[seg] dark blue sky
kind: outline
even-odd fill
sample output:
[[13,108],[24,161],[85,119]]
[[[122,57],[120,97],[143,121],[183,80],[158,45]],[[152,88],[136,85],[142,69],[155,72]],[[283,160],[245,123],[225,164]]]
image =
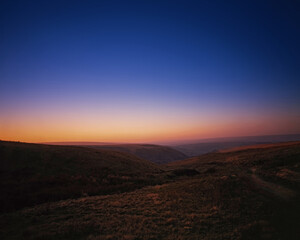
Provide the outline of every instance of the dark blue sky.
[[[284,115],[294,123],[299,119],[300,91],[300,7],[299,1],[58,1],[7,1],[0,3],[0,109],[4,114],[2,120],[22,115],[24,110],[29,115],[45,109],[52,109],[52,115],[58,114],[54,109],[72,109],[78,112],[88,108],[86,116],[102,108],[115,109],[114,117],[118,115],[118,108],[130,109],[136,117],[148,110],[159,118],[159,113],[167,111],[175,118],[182,114],[191,115],[196,119],[202,116],[214,116],[221,111],[239,117],[246,113],[256,117],[265,114],[267,119]],[[287,132],[296,132],[300,130],[298,126],[289,126]],[[278,126],[278,132],[275,128],[270,133],[279,133],[284,128]]]

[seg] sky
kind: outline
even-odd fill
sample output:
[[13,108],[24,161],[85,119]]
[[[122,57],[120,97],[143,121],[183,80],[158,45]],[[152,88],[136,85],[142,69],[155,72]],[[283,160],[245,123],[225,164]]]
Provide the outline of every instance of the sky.
[[162,1],[82,1],[46,1],[25,1],[3,0],[0,4],[0,139],[31,142],[70,141],[127,142],[159,142],[179,140],[226,137],[300,133],[300,2],[295,0],[285,1]]

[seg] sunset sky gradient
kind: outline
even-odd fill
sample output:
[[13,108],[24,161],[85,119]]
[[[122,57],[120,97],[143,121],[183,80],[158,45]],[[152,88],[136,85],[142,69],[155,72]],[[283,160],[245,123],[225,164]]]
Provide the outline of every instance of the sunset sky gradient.
[[181,1],[0,1],[0,139],[33,142],[66,141],[152,142],[219,137],[300,133],[300,5],[298,1],[229,1]]

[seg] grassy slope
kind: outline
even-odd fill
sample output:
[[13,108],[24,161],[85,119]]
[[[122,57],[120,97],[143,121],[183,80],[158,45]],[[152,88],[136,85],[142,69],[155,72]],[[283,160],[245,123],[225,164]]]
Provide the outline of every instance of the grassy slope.
[[175,149],[182,152],[186,155],[190,157],[197,156],[208,153],[217,151],[220,149],[231,148],[239,146],[248,145],[252,143],[242,142],[202,142],[204,143],[200,143],[186,144],[174,146]]
[[286,146],[288,147],[294,145],[299,145],[300,143],[299,141],[294,141],[296,142],[287,142],[277,143],[261,144],[245,146],[236,147],[227,149],[222,149],[218,151],[222,153],[232,152],[241,151],[251,149],[258,149],[267,148],[282,147]]
[[197,156],[208,153],[218,151],[224,149],[235,148],[259,144],[264,144],[268,143],[270,144],[283,142],[294,141],[300,141],[300,134],[292,134],[290,135],[277,135],[261,136],[241,137],[225,138],[221,138],[209,139],[199,140],[199,142],[192,142],[184,144],[177,145],[173,145],[173,148],[177,149],[185,154],[190,157]]
[[0,201],[1,211],[8,211],[35,204],[45,202],[88,195],[102,194],[126,191],[140,187],[156,181],[156,174],[161,171],[159,167],[152,163],[134,156],[130,154],[104,150],[98,150],[80,147],[62,146],[56,146],[8,142],[0,142],[0,175],[1,181],[0,188],[1,192]]
[[148,160],[152,162],[161,164],[184,159],[188,157],[187,156],[179,151],[176,150],[170,147],[157,145],[145,144],[119,144],[117,145],[109,145],[93,146],[89,146],[96,149],[100,149],[115,150],[123,152],[125,152],[133,154],[143,159],[144,159]]
[[0,238],[5,239],[152,239],[275,239],[299,239],[300,208],[299,204],[300,180],[300,144],[284,146],[278,146],[260,149],[249,149],[235,152],[207,154],[203,156],[176,163],[169,164],[167,168],[176,170],[194,168],[201,174],[190,177],[185,176],[174,178],[173,182],[155,186],[150,186],[130,192],[105,196],[84,197],[79,199],[48,203],[25,209],[8,214],[3,214],[0,218]]

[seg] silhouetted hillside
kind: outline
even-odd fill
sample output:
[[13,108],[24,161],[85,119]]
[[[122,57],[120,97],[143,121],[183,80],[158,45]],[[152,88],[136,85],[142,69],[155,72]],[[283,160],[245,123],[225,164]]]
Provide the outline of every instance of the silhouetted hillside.
[[1,211],[8,211],[26,206],[31,206],[39,203],[96,194],[106,194],[131,190],[149,184],[156,183],[160,179],[155,175],[161,171],[159,167],[153,163],[139,158],[131,154],[99,149],[94,149],[81,147],[63,146],[56,146],[0,141],[0,175],[1,181],[0,189],[1,193],[0,200]]
[[101,149],[114,150],[133,154],[143,159],[145,159],[155,163],[166,163],[184,159],[188,158],[187,157],[187,156],[179,151],[174,149],[170,147],[157,145],[147,144],[120,144],[116,145],[111,145],[93,146],[89,146],[96,149]]

